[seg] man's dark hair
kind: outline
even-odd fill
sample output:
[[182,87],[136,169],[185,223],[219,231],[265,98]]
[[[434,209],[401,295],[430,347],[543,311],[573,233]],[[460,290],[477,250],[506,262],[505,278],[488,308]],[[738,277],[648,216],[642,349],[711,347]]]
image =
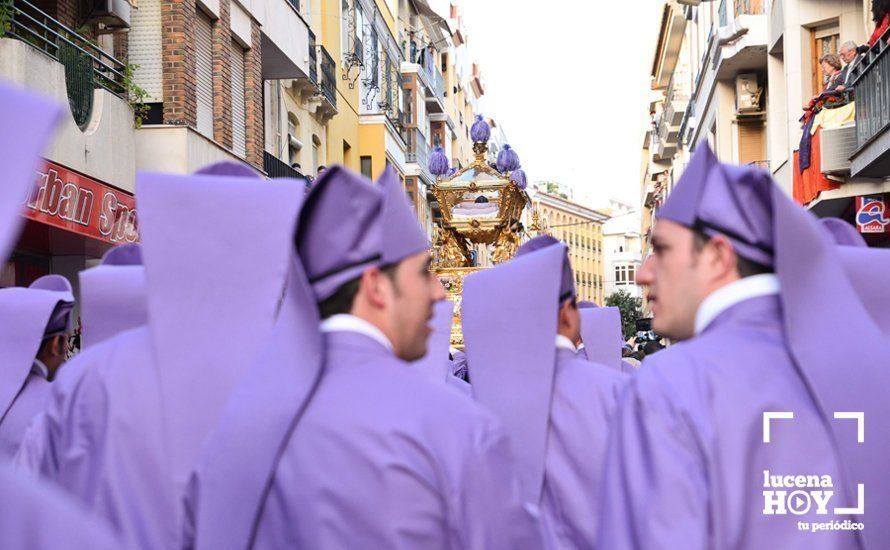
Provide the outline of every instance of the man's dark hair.
[[[773,268],[748,259],[743,257],[737,253],[736,255],[737,261],[737,267],[740,277],[744,278],[760,274],[773,273]],[[700,252],[712,237],[700,230],[693,230],[694,236],[693,245],[696,252]]]
[[643,347],[643,351],[646,356],[652,355],[665,348],[660,342],[655,341],[651,341],[646,343]]
[[[326,319],[337,314],[346,314],[350,313],[353,307],[355,298],[358,292],[361,279],[361,275],[343,284],[330,296],[318,304],[321,319]],[[395,263],[380,267],[380,271],[384,274],[396,285],[396,272],[400,263]]]

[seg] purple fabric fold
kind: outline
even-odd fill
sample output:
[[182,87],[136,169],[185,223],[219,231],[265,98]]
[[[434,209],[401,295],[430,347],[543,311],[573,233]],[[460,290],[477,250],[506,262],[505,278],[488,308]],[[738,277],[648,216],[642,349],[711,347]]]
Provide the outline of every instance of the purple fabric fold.
[[517,460],[521,488],[525,502],[539,504],[542,489],[549,413],[553,387],[556,346],[558,299],[566,251],[563,244],[554,244],[517,257],[494,268],[472,274],[465,279],[462,302],[462,326],[475,398],[499,418],[511,439],[513,452]]
[[616,307],[599,307],[595,308],[581,308],[579,312],[581,317],[581,334],[586,358],[590,361],[611,367],[620,371],[625,371],[622,362],[621,350],[624,342],[622,336],[620,310]]

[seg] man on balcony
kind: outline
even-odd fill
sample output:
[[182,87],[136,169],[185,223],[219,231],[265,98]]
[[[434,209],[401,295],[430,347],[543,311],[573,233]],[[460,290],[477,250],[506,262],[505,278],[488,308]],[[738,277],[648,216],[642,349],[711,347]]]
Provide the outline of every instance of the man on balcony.
[[836,89],[839,92],[852,90],[853,86],[853,78],[851,74],[853,68],[859,59],[858,47],[856,43],[852,41],[847,41],[840,47],[839,56],[845,65],[841,71]]

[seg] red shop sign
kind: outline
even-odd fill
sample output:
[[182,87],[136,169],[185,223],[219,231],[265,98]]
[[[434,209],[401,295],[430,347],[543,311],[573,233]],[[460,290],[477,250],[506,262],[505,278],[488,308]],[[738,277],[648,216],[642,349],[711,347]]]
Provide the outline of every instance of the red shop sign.
[[35,185],[25,203],[25,214],[27,218],[49,225],[113,244],[138,242],[138,228],[134,196],[130,195],[49,161],[44,161],[43,166],[38,169]]

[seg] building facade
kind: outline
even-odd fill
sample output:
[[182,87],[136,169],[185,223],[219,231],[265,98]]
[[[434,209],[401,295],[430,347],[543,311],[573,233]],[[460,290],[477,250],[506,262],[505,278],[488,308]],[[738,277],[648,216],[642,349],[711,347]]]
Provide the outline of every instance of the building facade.
[[620,290],[624,290],[633,297],[640,299],[643,295],[642,288],[636,284],[636,274],[642,262],[642,238],[640,230],[641,224],[639,209],[621,201],[611,200],[606,212],[610,217],[603,225],[603,257],[605,281],[604,286],[604,293],[607,298]]
[[536,185],[528,191],[531,199],[530,216],[525,225],[533,233],[545,233],[567,244],[570,261],[575,275],[575,283],[579,300],[588,300],[604,306],[605,292],[603,224],[610,218],[605,214],[575,202],[554,183]]
[[[428,189],[433,181],[427,166],[430,148],[440,144],[457,167],[471,157],[469,133],[483,90],[480,67],[472,61],[458,8],[450,4],[435,10],[424,0],[173,0],[110,1],[105,10],[88,10],[76,0],[18,0],[0,8],[8,11],[9,29],[0,36],[0,77],[71,106],[39,170],[34,195],[27,200],[25,229],[12,257],[0,270],[0,286],[25,285],[47,272],[66,275],[77,291],[77,272],[95,264],[112,245],[138,240],[134,194],[136,170],[190,173],[207,164],[225,160],[244,163],[268,177],[316,177],[323,167],[338,163],[376,179],[387,165],[395,168],[425,227],[431,234],[438,207]],[[74,207],[59,208],[61,188],[77,190]]]
[[[690,2],[665,1],[651,72],[653,99],[648,106],[653,125],[643,146],[643,164],[641,181],[643,253],[647,252],[653,216],[685,168],[697,144],[707,141],[721,161],[758,166],[770,172],[781,188],[819,217],[836,216],[858,227],[871,246],[890,246],[886,236],[890,223],[886,214],[890,177],[890,138],[883,139],[887,116],[879,100],[886,91],[885,63],[881,61],[887,37],[875,41],[868,51],[852,62],[846,82],[855,91],[831,103],[804,135],[802,106],[822,92],[826,76],[819,62],[823,55],[839,52],[844,43],[866,44],[876,25],[871,21],[871,2],[863,0],[729,0]],[[798,151],[803,145],[812,151],[812,163],[801,171]]]

